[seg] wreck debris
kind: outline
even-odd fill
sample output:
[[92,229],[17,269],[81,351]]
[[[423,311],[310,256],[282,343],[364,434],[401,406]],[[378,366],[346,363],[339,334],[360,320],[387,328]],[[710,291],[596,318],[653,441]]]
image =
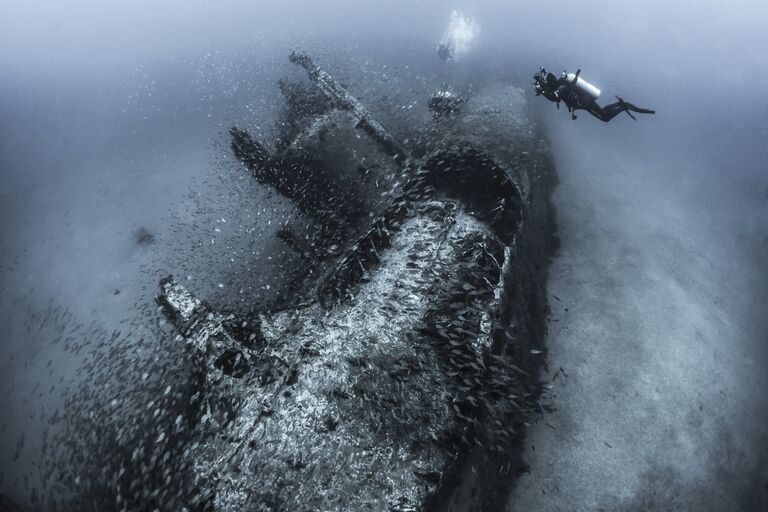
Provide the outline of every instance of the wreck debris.
[[466,100],[458,96],[452,90],[445,88],[438,91],[433,95],[428,104],[428,108],[436,118],[446,117],[459,112],[461,106]]
[[[187,290],[174,280],[171,275],[160,281],[160,290],[157,296],[157,302],[163,307],[165,315],[170,319],[197,357],[205,359],[204,366],[212,370],[208,375],[208,384],[214,384],[220,381],[224,375],[235,378],[240,377],[249,371],[253,360],[252,349],[260,341],[260,335],[254,324],[247,320],[236,322],[234,315],[225,316],[210,310]],[[240,339],[236,340],[227,324],[239,324]]]

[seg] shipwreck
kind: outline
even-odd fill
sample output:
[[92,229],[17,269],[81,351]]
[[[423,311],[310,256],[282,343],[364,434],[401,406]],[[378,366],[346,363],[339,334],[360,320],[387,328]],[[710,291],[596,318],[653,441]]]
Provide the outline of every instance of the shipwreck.
[[542,363],[546,308],[544,288],[552,228],[548,196],[554,180],[544,141],[536,133],[522,90],[504,85],[485,87],[465,100],[439,93],[429,105],[451,107],[434,114],[419,141],[405,144],[383,126],[355,97],[306,55],[293,53],[290,60],[308,71],[309,83],[282,83],[287,115],[273,151],[240,128],[231,129],[231,149],[254,179],[292,201],[308,222],[281,230],[280,235],[296,252],[304,264],[288,298],[246,318],[213,310],[170,275],[161,282],[157,300],[189,348],[199,376],[189,410],[195,440],[180,453],[190,464],[188,509],[220,511],[352,511],[491,510],[503,508],[508,488],[524,465],[517,454],[525,423],[536,410],[539,391],[537,371]]

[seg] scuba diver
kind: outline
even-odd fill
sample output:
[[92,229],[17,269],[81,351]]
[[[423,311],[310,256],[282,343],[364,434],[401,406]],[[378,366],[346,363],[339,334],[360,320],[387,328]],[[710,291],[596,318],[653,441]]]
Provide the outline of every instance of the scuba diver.
[[452,46],[447,43],[442,43],[438,46],[437,53],[439,58],[445,62],[452,60],[454,53]]
[[574,112],[580,109],[585,110],[603,122],[608,122],[622,112],[626,112],[632,119],[637,120],[631,113],[655,114],[654,110],[640,108],[628,102],[617,96],[617,102],[603,106],[596,104],[601,92],[597,87],[579,77],[581,69],[574,73],[563,72],[559,78],[541,66],[539,70],[533,77],[533,84],[537,95],[543,95],[546,99],[556,102],[558,109],[561,101],[565,104],[573,119],[577,118]]

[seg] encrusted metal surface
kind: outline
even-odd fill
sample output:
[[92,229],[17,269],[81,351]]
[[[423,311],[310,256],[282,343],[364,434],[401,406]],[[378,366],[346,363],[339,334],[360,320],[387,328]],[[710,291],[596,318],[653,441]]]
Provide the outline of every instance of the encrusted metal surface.
[[[263,386],[260,375],[245,375],[243,402],[229,425],[211,435],[188,455],[194,459],[200,486],[207,489],[215,510],[405,510],[420,508],[436,488],[453,455],[445,444],[471,426],[461,418],[456,386],[443,350],[424,340],[419,330],[430,323],[429,315],[440,310],[444,295],[433,291],[464,289],[465,267],[483,254],[466,248],[480,247],[494,239],[485,226],[452,201],[435,201],[421,205],[405,223],[366,281],[358,286],[354,298],[329,311],[318,304],[261,318],[265,343],[255,356],[277,355],[282,365],[281,377]],[[458,349],[457,358],[480,366],[491,339],[475,320],[463,325],[473,342]],[[487,287],[462,306],[468,311],[485,311],[496,301],[491,280]]]

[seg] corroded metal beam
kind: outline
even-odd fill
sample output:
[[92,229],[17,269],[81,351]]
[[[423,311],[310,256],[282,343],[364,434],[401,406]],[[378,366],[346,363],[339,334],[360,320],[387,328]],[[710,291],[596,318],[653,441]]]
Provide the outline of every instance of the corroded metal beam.
[[400,163],[404,163],[409,153],[371,114],[357,99],[353,96],[330,74],[315,64],[309,55],[293,51],[290,56],[290,61],[303,67],[308,73],[310,79],[317,84],[318,88],[339,108],[349,112],[357,124],[357,126],[382,145],[383,149]]
[[223,315],[210,309],[171,276],[167,277],[160,281],[160,288],[156,300],[182,336],[195,357],[202,361],[201,368],[207,368],[207,381],[216,383],[226,376],[233,377],[240,377],[249,371],[253,362],[253,353],[247,345],[249,340],[237,340],[226,326],[236,321],[234,315]]

